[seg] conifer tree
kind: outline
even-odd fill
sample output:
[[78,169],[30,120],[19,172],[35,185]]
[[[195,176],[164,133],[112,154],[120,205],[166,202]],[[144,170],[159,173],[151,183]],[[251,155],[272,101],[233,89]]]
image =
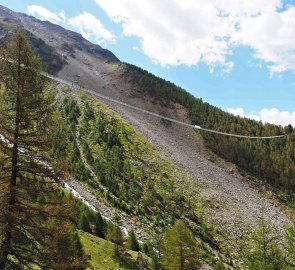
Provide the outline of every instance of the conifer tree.
[[264,217],[261,218],[258,230],[253,233],[253,247],[245,247],[243,251],[245,258],[244,260],[249,269],[254,270],[281,270],[286,269],[286,261],[283,252],[279,247],[277,242],[278,238],[267,223]]
[[114,224],[109,224],[109,228],[108,235],[109,240],[113,242],[114,244],[114,256],[118,257],[121,255],[123,247],[124,239],[122,231],[120,227],[121,223],[120,216],[116,212],[113,222],[114,220]]
[[[162,250],[161,247],[163,245],[157,245],[157,243],[154,244],[156,244],[158,249],[155,248],[150,241],[148,241],[144,243],[142,247],[144,253],[149,257],[152,259],[152,269],[157,270],[161,269],[160,260],[162,258],[160,258]],[[157,238],[157,236],[155,237]],[[155,240],[157,241],[157,239]]]
[[[41,62],[33,53],[23,33],[17,32],[7,47],[1,51],[0,66],[0,80],[5,87],[0,94],[0,132],[1,136],[0,143],[0,269],[8,270],[13,269],[82,269],[84,263],[83,258],[83,253],[79,247],[77,236],[71,235],[69,230],[73,227],[68,217],[75,217],[75,212],[66,204],[63,196],[58,187],[54,185],[52,169],[46,162],[46,154],[49,148],[48,139],[48,134],[51,133],[54,107],[54,95],[49,91],[47,83],[41,75]],[[58,245],[62,239],[71,239],[77,241],[73,252],[64,252]],[[65,265],[60,267],[60,260],[56,259],[56,253],[62,254],[62,259]],[[64,228],[61,232],[58,228]]]
[[168,270],[190,270],[199,269],[200,264],[199,261],[199,250],[193,235],[186,225],[182,220],[177,220],[174,225],[171,229],[166,230],[164,237],[164,243],[163,266]]
[[288,259],[287,259],[290,269],[295,269],[295,222],[294,220],[292,224],[288,229],[287,227],[286,234],[286,249],[288,253]]
[[93,233],[92,232],[90,225],[89,216],[85,213],[83,213],[80,217],[78,223],[78,227],[84,231],[89,233]]
[[105,238],[106,236],[107,224],[105,220],[103,218],[99,212],[97,212],[96,214],[95,212],[94,219],[95,235],[100,236],[98,237]]
[[137,240],[136,236],[133,230],[131,230],[131,231],[128,238],[128,245],[129,249],[134,251],[138,251],[140,250],[140,246],[138,241]]

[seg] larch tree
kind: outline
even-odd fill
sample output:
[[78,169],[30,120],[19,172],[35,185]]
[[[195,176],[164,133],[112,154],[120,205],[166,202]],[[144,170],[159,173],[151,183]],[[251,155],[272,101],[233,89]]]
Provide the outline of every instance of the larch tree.
[[120,257],[122,253],[124,246],[123,248],[124,241],[124,237],[122,231],[120,227],[121,225],[121,221],[120,217],[118,213],[116,213],[113,222],[114,220],[114,224],[110,224],[109,227],[108,235],[108,239],[114,243],[114,256],[116,257]]
[[129,232],[128,241],[128,248],[131,250],[136,251],[140,251],[140,245],[136,237],[134,230],[131,230],[130,234]]
[[166,230],[164,237],[164,246],[162,263],[166,270],[190,270],[199,269],[200,265],[200,259],[199,261],[200,254],[200,250],[197,245],[196,241],[192,233],[188,228],[185,223],[181,220],[177,220],[172,228]]
[[283,251],[278,244],[278,237],[266,220],[264,216],[262,216],[259,223],[259,228],[252,234],[253,245],[251,246],[248,245],[243,248],[244,257],[244,261],[248,268],[254,270],[281,270],[288,269],[286,263],[286,257]]
[[[38,268],[45,269],[83,269],[83,253],[77,237],[72,231],[73,226],[69,218],[75,215],[75,211],[68,206],[62,193],[53,180],[52,168],[46,163],[46,158],[50,145],[48,139],[52,126],[55,96],[49,88],[49,84],[44,79],[41,74],[41,62],[38,57],[34,55],[25,37],[21,32],[17,32],[7,46],[1,50],[0,67],[0,79],[2,87],[0,94],[0,237],[0,269],[34,269]],[[62,241],[71,243],[71,252],[67,252],[59,245]],[[63,257],[57,259],[56,253]]]
[[295,221],[293,221],[291,226],[289,226],[286,230],[286,249],[288,253],[287,259],[288,265],[290,269],[295,269]]

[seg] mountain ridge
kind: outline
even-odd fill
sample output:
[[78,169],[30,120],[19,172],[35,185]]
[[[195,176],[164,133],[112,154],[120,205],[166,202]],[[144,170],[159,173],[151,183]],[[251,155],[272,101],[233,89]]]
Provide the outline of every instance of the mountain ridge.
[[[278,233],[282,232],[284,225],[289,224],[290,214],[290,209],[284,207],[270,190],[263,191],[264,185],[253,186],[252,176],[241,170],[225,155],[225,161],[210,151],[216,142],[221,153],[229,147],[237,147],[237,156],[241,146],[248,147],[239,141],[227,141],[222,137],[213,136],[209,138],[189,128],[182,128],[172,123],[161,121],[155,117],[126,108],[108,101],[102,100],[108,107],[115,111],[160,152],[163,158],[170,161],[185,175],[184,179],[177,179],[177,184],[186,196],[188,191],[198,191],[190,198],[197,201],[200,197],[206,210],[201,214],[225,234],[224,238],[236,241],[247,233],[249,225],[255,229],[260,217],[262,204],[268,222],[273,225]],[[223,127],[217,125],[219,121],[229,121],[237,132],[243,131],[252,134],[270,132],[282,132],[282,128],[270,125],[250,124],[251,129],[242,129],[247,121],[242,121],[242,128],[238,128],[235,123],[239,124],[239,118],[220,113],[218,109],[197,99],[195,103],[179,88],[152,75],[121,62],[112,53],[104,55],[104,49],[95,49],[101,47],[84,40],[80,34],[76,35],[64,29],[66,34],[59,40],[55,28],[59,31],[61,27],[42,22],[29,16],[4,10],[5,16],[0,14],[0,22],[9,24],[4,17],[8,15],[21,17],[21,22],[32,21],[26,26],[25,31],[31,31],[36,39],[41,39],[50,49],[56,44],[58,49],[53,50],[65,63],[55,71],[58,76],[81,86],[92,89],[100,93],[119,99],[136,106],[184,121],[190,121],[196,124],[203,124],[218,130]],[[77,90],[68,86],[67,91],[74,96],[78,95]],[[46,33],[42,33],[38,25],[49,26]],[[61,84],[58,88],[65,92],[65,86]],[[292,166],[292,151],[289,160]],[[96,151],[90,148],[92,155]],[[272,147],[278,147],[275,142]],[[291,181],[294,176],[291,171]],[[72,40],[73,34],[77,39]],[[249,153],[255,150],[250,148]],[[109,116],[105,109],[104,112]]]
[[[67,62],[58,73],[60,77],[77,83],[91,89],[99,89],[99,92],[122,100],[134,105],[153,111],[157,112],[166,116],[186,121],[189,119],[189,110],[179,102],[164,98],[155,91],[150,93],[146,90],[142,91],[140,85],[137,90],[133,80],[142,75],[137,70],[129,72],[132,67],[118,61],[113,62],[105,59],[98,58],[91,50],[84,49],[78,46],[75,50],[75,56],[71,57],[67,56]],[[16,17],[20,16],[22,23],[33,20],[33,23],[27,25],[27,30],[31,30],[35,34],[37,38],[42,38],[46,36],[45,42],[51,46],[53,42],[57,42],[57,48],[66,42],[70,42],[73,32],[66,30],[61,27],[48,22],[43,22],[33,17],[6,10],[6,14],[9,13]],[[108,102],[104,102],[112,108],[118,111],[121,116],[128,119],[137,130],[142,125],[145,131],[144,125],[149,123],[145,119],[153,120],[153,125],[166,133],[175,126],[170,127],[166,127],[150,116],[140,116],[140,122],[134,118],[142,114],[134,114],[129,110]],[[70,39],[56,41],[58,34],[51,31],[55,29],[62,30],[64,33],[70,33]],[[35,22],[39,25],[51,26],[51,30],[46,33],[40,33],[37,27],[33,29]],[[87,45],[92,44],[82,38],[80,34],[73,34],[80,39]],[[174,139],[177,143],[177,135],[182,136],[182,130],[178,130]],[[193,132],[189,132],[191,138],[200,136]],[[148,131],[145,135],[149,140],[152,136]],[[172,137],[169,135],[160,135],[161,138]],[[202,141],[200,138],[196,140]],[[165,152],[164,148],[161,149]],[[69,36],[66,34],[63,36]],[[154,129],[152,126],[150,129]]]

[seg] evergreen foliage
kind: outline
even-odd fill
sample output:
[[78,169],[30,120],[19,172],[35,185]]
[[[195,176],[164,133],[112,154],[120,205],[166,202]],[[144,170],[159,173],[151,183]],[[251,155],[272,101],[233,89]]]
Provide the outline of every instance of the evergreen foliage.
[[161,269],[161,264],[160,264],[162,248],[161,248],[162,246],[157,245],[157,249],[154,247],[150,241],[148,241],[144,243],[142,248],[144,253],[149,257],[152,259],[152,265],[154,270],[158,270]]
[[136,251],[140,251],[140,246],[139,242],[138,242],[135,234],[133,230],[131,230],[131,231],[128,238],[128,248],[131,250]]
[[287,270],[286,257],[284,253],[278,244],[277,237],[274,232],[262,216],[259,226],[258,230],[253,233],[252,238],[253,242],[253,247],[245,247],[244,250],[245,263],[249,269],[254,270]]
[[167,229],[164,236],[164,250],[162,262],[166,270],[190,270],[199,269],[200,265],[200,260],[199,262],[200,254],[200,250],[197,245],[196,241],[191,231],[187,227],[185,223],[181,220],[177,220],[174,225],[171,229]]
[[51,152],[58,162],[56,162],[57,166],[62,167],[58,163],[62,164],[64,170],[68,170],[76,179],[86,182],[92,179],[91,174],[86,168],[81,158],[81,155],[77,145],[76,130],[76,126],[81,113],[79,106],[76,100],[67,95],[63,100],[60,109],[60,116],[58,119],[60,122],[59,128],[52,134],[52,147]]
[[[48,85],[41,76],[41,62],[32,52],[28,43],[23,34],[17,32],[6,48],[1,51],[0,68],[0,81],[5,84],[5,89],[1,92],[0,107],[0,134],[6,139],[0,140],[0,184],[1,188],[0,195],[0,269],[36,269],[36,267],[43,269],[83,269],[85,263],[77,234],[73,233],[74,228],[71,219],[75,219],[76,213],[74,209],[67,204],[64,196],[59,190],[57,186],[51,183],[54,176],[50,167],[45,165],[46,154],[49,149],[49,143],[47,134],[52,132],[53,127],[54,95],[48,91]],[[66,241],[69,245],[69,250],[64,250],[61,243]]]
[[121,256],[123,252],[124,237],[122,231],[120,227],[121,225],[121,221],[119,216],[116,212],[116,214],[113,221],[114,221],[114,224],[109,224],[108,231],[108,239],[112,242],[114,243],[114,255],[115,257],[119,257]]
[[[184,177],[168,162],[163,160],[155,150],[147,144],[145,140],[130,127],[126,122],[119,118],[116,114],[88,95],[82,93],[79,105],[71,96],[66,96],[60,107],[61,115],[60,124],[62,128],[55,136],[59,136],[52,148],[52,153],[62,153],[59,158],[65,167],[75,178],[85,182],[93,193],[102,200],[107,200],[115,207],[120,209],[132,216],[144,226],[159,234],[166,226],[182,215],[199,222],[195,224],[194,233],[214,248],[218,246],[209,229],[201,218],[196,218],[195,205],[183,192],[179,190],[175,181]],[[85,225],[84,230],[96,234],[93,219],[83,210],[80,217]],[[106,227],[98,226],[100,228],[104,228],[102,237],[109,237],[115,232],[113,224],[107,223]],[[161,252],[153,254],[152,258],[154,263],[155,269],[159,269]],[[89,172],[83,177],[86,170],[84,157],[96,175],[96,179]],[[156,250],[162,250],[159,240],[154,242]],[[107,188],[106,194],[101,188],[101,184]],[[61,141],[67,137],[71,138],[65,143]],[[80,128],[79,137],[76,129]],[[78,141],[82,148],[78,148]],[[66,152],[60,150],[66,148]],[[83,228],[81,222],[79,228]],[[78,163],[82,165],[77,167]]]
[[264,180],[269,184],[286,192],[295,192],[295,132],[291,124],[285,128],[269,124],[264,124],[249,119],[237,117],[223,111],[195,97],[179,87],[169,82],[155,76],[150,73],[132,65],[126,64],[126,73],[131,79],[136,87],[136,91],[143,93],[147,93],[153,98],[161,102],[166,106],[173,108],[173,103],[178,103],[184,106],[188,110],[191,123],[206,128],[236,134],[240,134],[252,136],[261,136],[280,135],[285,132],[289,135],[284,139],[278,139],[270,141],[237,139],[219,135],[202,132],[202,135],[208,147],[225,159],[234,163],[244,170]]
[[150,220],[153,218],[152,225],[156,227],[164,227],[173,220],[175,216],[179,215],[181,209],[187,209],[187,215],[192,214],[192,208],[189,201],[175,188],[171,192],[171,186],[175,187],[175,178],[179,176],[170,163],[155,157],[154,150],[126,123],[104,106],[90,98],[86,95],[82,95],[82,111],[80,135],[81,135],[80,141],[83,148],[83,153],[99,180],[113,196],[111,200],[114,206],[118,207],[127,213]]
[[94,234],[99,237],[102,238],[106,238],[107,230],[108,223],[104,220],[100,213],[94,213],[93,217],[94,229]]
[[291,269],[295,269],[295,221],[293,221],[291,226],[290,227],[286,229],[286,245],[285,247],[288,253],[287,262],[290,268]]
[[78,228],[84,231],[85,232],[90,233],[99,237],[105,239],[107,234],[108,224],[103,218],[99,212],[95,212],[85,207],[80,208],[80,214],[78,222]]
[[79,219],[78,228],[86,232],[91,233],[92,233],[91,227],[90,226],[90,222],[88,217],[84,212],[80,217]]

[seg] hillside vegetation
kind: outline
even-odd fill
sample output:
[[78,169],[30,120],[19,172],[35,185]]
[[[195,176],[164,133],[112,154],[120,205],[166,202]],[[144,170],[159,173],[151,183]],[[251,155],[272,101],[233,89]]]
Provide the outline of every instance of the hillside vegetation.
[[[233,265],[231,244],[224,241],[222,234],[208,224],[201,216],[202,208],[200,202],[193,200],[190,191],[182,192],[181,185],[183,176],[168,162],[163,160],[151,146],[124,121],[108,108],[87,94],[82,94],[81,97],[75,98],[69,95],[64,98],[60,105],[60,125],[54,137],[58,138],[53,146],[52,151],[58,165],[62,159],[62,169],[67,171],[81,181],[85,183],[98,200],[124,212],[134,220],[135,227],[140,227],[150,234],[150,240],[153,246],[161,249],[161,245],[165,245],[169,248],[164,252],[168,255],[161,260],[162,264],[171,266],[171,259],[166,260],[167,256],[175,256],[177,249],[173,250],[177,230],[187,230],[188,240],[187,244],[192,258],[193,269],[199,269],[200,265],[207,264],[214,266],[218,269],[224,269],[225,265],[238,267],[243,260],[247,260],[248,247],[243,255],[238,251],[245,259],[240,258]],[[109,232],[112,225],[99,221],[91,211],[87,210],[80,215],[79,228],[85,231],[109,240]],[[279,252],[277,245],[278,238],[272,236],[272,228],[266,228],[261,235],[270,239],[269,252]],[[167,234],[172,224],[176,226],[172,234]],[[176,221],[180,219],[185,220],[185,224],[180,226]],[[284,255],[280,253],[279,258],[285,265]],[[164,237],[164,242],[159,246],[158,238]],[[157,264],[158,259],[148,253],[153,259],[153,263]],[[241,243],[246,243],[247,239],[241,239]],[[104,246],[108,242],[98,241]],[[259,254],[261,246],[258,246],[257,250]],[[285,266],[279,269],[290,269]],[[249,235],[250,241],[254,240]],[[275,256],[272,260],[278,260]],[[276,262],[271,260],[270,264]]]
[[[141,270],[140,266],[137,264],[138,252],[130,250],[126,250],[125,253],[126,260],[119,260],[113,257],[114,244],[111,242],[80,230],[79,234],[84,251],[89,256],[88,267],[86,270],[94,270],[98,269],[103,270],[113,269],[124,270]],[[150,262],[150,260],[146,255],[143,256],[145,261]]]
[[[42,64],[39,58],[34,55],[24,35],[18,32],[2,55],[0,63],[1,71],[0,81],[4,86],[0,93],[0,191],[0,268],[5,270],[32,269],[73,270],[115,268],[120,269],[163,269],[167,270],[228,269],[285,270],[294,269],[295,224],[286,230],[286,244],[282,242],[262,216],[258,230],[249,236],[250,240],[242,239],[241,250],[234,250],[233,243],[225,240],[227,236],[218,231],[204,219],[198,195],[197,179],[192,179],[196,184],[191,190],[184,190],[185,176],[169,162],[126,122],[100,102],[88,95],[77,93],[66,95],[60,91],[60,99],[56,99],[54,86],[45,81],[40,73]],[[223,118],[248,123],[248,120],[235,118],[197,100],[179,89],[179,101],[189,109],[191,120],[195,123],[212,128],[213,115],[223,123]],[[112,220],[107,220],[100,211],[76,199],[64,189],[63,182],[72,178],[85,186],[99,202],[117,211]],[[224,151],[242,145],[242,140],[236,140],[232,146],[229,141],[215,140],[208,136],[207,143]],[[260,133],[265,135],[269,132],[281,133],[282,129],[270,125],[266,126],[253,122],[253,126],[261,127]],[[283,151],[293,147],[294,132],[290,126],[288,140],[281,141]],[[263,143],[261,147],[280,155],[277,144]],[[158,98],[165,98],[166,93],[170,100],[176,102],[164,84]],[[200,119],[196,120],[196,108],[208,109]],[[141,229],[148,236],[137,241],[136,229]],[[131,220],[132,230],[126,232],[126,217]],[[143,74],[147,81],[163,82],[149,75]],[[250,123],[244,132],[253,132]],[[261,149],[252,148],[256,155]],[[284,184],[270,182],[276,187]],[[147,82],[136,82],[143,87]],[[286,178],[285,169],[280,173]],[[62,89],[70,94],[70,89]],[[290,165],[288,155],[286,165]]]
[[1,89],[0,98],[0,188],[0,269],[6,270],[31,269],[64,269],[79,270],[85,266],[84,254],[76,231],[75,220],[78,214],[71,200],[65,197],[58,184],[54,182],[55,175],[51,167],[47,165],[48,158],[46,154],[50,147],[50,142],[48,136],[54,128],[53,122],[54,100],[54,92],[48,83],[44,83],[41,73],[41,60],[34,55],[28,42],[22,33],[17,32],[6,48],[1,50],[0,65],[1,72],[0,81],[5,86]]
[[168,100],[182,105],[188,110],[190,123],[210,129],[229,133],[246,135],[251,136],[265,136],[280,135],[285,132],[289,135],[284,139],[266,140],[248,140],[228,137],[202,132],[202,135],[208,147],[223,158],[237,165],[242,169],[258,177],[275,188],[285,191],[294,199],[295,185],[295,132],[290,125],[285,128],[269,124],[265,124],[252,120],[235,116],[225,112],[193,96],[184,90],[169,82],[155,76],[150,73],[132,65],[126,64],[126,73],[132,81],[137,92],[147,93],[154,98],[167,101]]
[[[187,218],[193,221],[195,232],[215,246],[215,242],[207,229],[204,221],[199,216],[198,202],[190,200],[189,192],[184,193],[181,188],[182,174],[167,161],[163,160],[157,152],[138,134],[124,121],[113,112],[99,102],[87,95],[83,95],[80,103],[70,96],[66,96],[61,106],[62,117],[58,131],[53,135],[56,139],[52,149],[53,154],[57,162],[63,160],[62,167],[81,181],[86,183],[99,200],[103,201],[117,208],[134,217],[137,223],[143,225],[153,233],[159,232],[179,218]],[[95,178],[85,164],[89,165],[95,176]],[[81,145],[82,153],[80,152],[79,145]],[[198,191],[190,191],[194,193]]]

